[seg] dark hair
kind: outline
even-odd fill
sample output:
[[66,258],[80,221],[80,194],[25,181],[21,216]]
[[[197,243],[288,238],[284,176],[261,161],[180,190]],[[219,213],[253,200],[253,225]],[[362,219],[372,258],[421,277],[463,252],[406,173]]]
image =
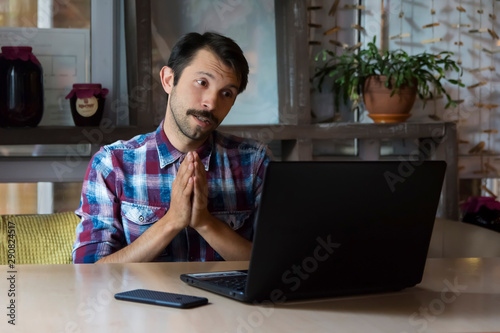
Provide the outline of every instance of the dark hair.
[[183,36],[174,46],[168,61],[167,66],[171,68],[174,74],[174,86],[176,85],[183,71],[191,62],[199,50],[204,48],[209,50],[216,54],[224,64],[232,68],[240,82],[238,94],[245,90],[248,80],[249,66],[241,48],[232,39],[213,32],[206,32],[202,35],[198,33],[189,33]]

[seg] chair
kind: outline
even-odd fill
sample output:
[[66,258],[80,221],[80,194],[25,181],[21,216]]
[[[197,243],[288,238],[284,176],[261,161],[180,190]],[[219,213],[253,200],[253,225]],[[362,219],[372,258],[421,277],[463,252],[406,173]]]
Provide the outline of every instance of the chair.
[[72,247],[76,237],[75,231],[77,225],[80,221],[79,217],[73,212],[65,212],[63,213],[28,215],[0,215],[0,264],[5,265],[9,264],[9,254],[15,255],[15,265],[24,264],[68,264],[72,263]]

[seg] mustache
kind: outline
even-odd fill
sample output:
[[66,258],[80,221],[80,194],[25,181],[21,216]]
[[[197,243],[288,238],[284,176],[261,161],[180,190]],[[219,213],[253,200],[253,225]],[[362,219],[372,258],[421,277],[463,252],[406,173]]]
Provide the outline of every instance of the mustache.
[[186,113],[188,115],[190,115],[202,117],[206,118],[212,122],[212,123],[219,124],[219,120],[214,116],[212,112],[204,110],[188,109]]

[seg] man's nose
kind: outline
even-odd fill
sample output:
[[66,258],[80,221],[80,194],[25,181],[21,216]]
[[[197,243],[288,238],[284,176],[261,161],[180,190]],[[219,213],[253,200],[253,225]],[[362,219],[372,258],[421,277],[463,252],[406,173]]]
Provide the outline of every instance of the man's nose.
[[217,104],[217,97],[218,99],[217,92],[215,91],[206,91],[203,96],[202,103],[202,108],[205,110],[210,110],[215,109],[215,108]]

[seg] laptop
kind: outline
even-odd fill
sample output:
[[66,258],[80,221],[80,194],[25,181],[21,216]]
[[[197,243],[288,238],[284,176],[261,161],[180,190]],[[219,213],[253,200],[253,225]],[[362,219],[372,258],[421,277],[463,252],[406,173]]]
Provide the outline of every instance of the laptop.
[[186,274],[180,276],[181,280],[193,286],[245,302],[268,302],[279,303],[287,301],[395,291],[414,286],[421,282],[446,168],[445,161],[357,161],[353,162],[271,162],[266,172],[261,200],[256,216],[252,252],[248,270]]

